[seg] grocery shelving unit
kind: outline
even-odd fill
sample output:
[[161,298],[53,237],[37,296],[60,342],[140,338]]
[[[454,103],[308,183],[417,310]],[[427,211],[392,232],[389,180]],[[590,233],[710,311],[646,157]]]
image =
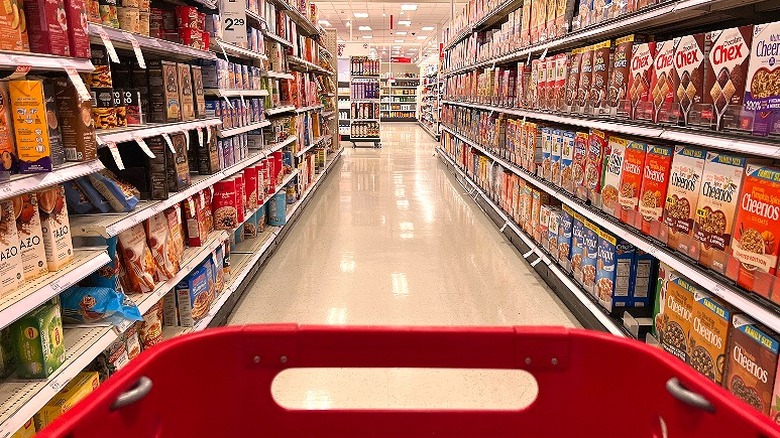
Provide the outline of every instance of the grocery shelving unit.
[[380,114],[380,69],[381,61],[377,59],[371,59],[366,56],[351,56],[350,61],[350,105],[349,109],[350,115],[350,137],[353,147],[357,147],[357,143],[369,143],[374,147],[381,147],[380,131],[381,127]]
[[420,77],[399,77],[397,78],[387,78],[386,85],[382,85],[381,106],[381,118],[383,122],[408,122],[416,120],[415,114],[417,114],[418,98],[417,90],[420,84]]
[[443,82],[438,78],[438,69],[434,68],[429,70],[424,77],[421,89],[420,106],[418,120],[420,125],[434,140],[438,141],[440,136],[439,124],[441,108],[440,104],[441,96],[440,94]]

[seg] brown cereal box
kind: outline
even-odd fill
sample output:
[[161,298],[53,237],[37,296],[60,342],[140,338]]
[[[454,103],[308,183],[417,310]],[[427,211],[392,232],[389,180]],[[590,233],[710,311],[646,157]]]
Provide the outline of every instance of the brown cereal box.
[[589,102],[590,93],[593,69],[593,46],[590,46],[582,48],[581,57],[579,79],[579,84],[577,89],[576,102],[579,113],[585,113]]
[[700,124],[708,126],[715,125],[716,129],[749,129],[741,124],[745,91],[752,40],[753,25],[742,26],[705,33],[705,42],[709,41],[711,46],[707,57],[704,71],[705,75]]
[[698,243],[693,237],[693,232],[695,216],[695,208],[698,201],[705,161],[706,152],[701,149],[682,146],[677,146],[672,160],[664,212],[664,222],[660,229],[660,240],[667,243],[670,248],[687,255],[695,260],[698,259]]
[[531,42],[532,12],[532,0],[524,0],[522,7],[522,16],[520,42],[520,47],[528,46]]
[[601,207],[604,212],[620,219],[621,215],[621,208],[618,202],[618,196],[625,155],[629,140],[612,135],[609,135],[609,154],[605,156],[603,178],[601,192]]
[[551,108],[556,111],[560,111],[564,110],[564,102],[566,91],[567,68],[569,64],[569,55],[566,53],[561,53],[555,57],[555,82],[553,86],[554,90],[554,104]]
[[703,100],[704,90],[704,70],[706,54],[704,42],[705,38],[703,33],[684,36],[677,39],[674,56],[675,69],[678,80],[675,99],[678,103],[681,117],[684,124],[688,124],[689,117],[691,110],[699,106]]
[[546,0],[547,2],[544,37],[545,40],[550,40],[556,37],[556,31],[555,24],[556,20],[557,0]]
[[195,66],[191,66],[192,74],[192,83],[194,102],[195,116],[198,118],[206,118],[204,89],[202,77],[202,70],[201,66]]
[[547,59],[541,60],[537,63],[537,78],[535,95],[536,93],[536,100],[534,108],[542,109],[546,109],[547,99],[547,89],[548,85],[547,78],[548,71],[547,64],[548,64]]
[[745,315],[737,314],[732,317],[732,325],[729,331],[728,352],[729,356],[724,385],[734,395],[762,413],[768,415],[773,404],[773,388],[775,384],[776,371],[778,362],[778,352],[780,345],[777,335]]
[[576,5],[576,0],[557,0],[557,3],[555,15],[555,37],[563,37],[568,31],[569,24],[571,21]]
[[734,224],[733,238],[727,265],[726,275],[735,280],[742,287],[768,298],[770,294],[770,289],[775,279],[780,248],[777,237],[780,233],[780,168],[754,164],[747,164],[743,181]]
[[642,40],[636,35],[632,34],[615,40],[615,46],[607,91],[606,105],[609,109],[609,114],[614,116],[620,114],[629,114],[630,110],[625,106],[628,106],[628,88],[631,75],[631,60],[634,44],[640,44]]
[[638,229],[641,227],[641,217],[638,213],[639,199],[647,149],[648,145],[642,142],[632,141],[627,145],[621,176],[618,198],[618,202],[621,207],[621,221],[630,225]]
[[675,272],[671,272],[668,279],[663,286],[665,290],[663,306],[664,310],[659,322],[661,344],[663,349],[687,363],[690,354],[690,337],[694,303],[694,294],[697,290],[697,286]]
[[593,45],[592,74],[590,82],[589,97],[588,96],[589,113],[599,114],[599,109],[606,105],[609,77],[609,70],[611,63],[611,40],[606,41]]
[[563,111],[570,112],[575,112],[575,108],[577,107],[577,98],[581,63],[582,49],[580,48],[575,48],[568,57],[568,68],[565,88],[564,107]]
[[193,93],[192,76],[190,65],[181,63],[176,64],[179,88],[179,99],[180,105],[181,117],[182,121],[195,120],[195,102]]
[[652,81],[654,60],[656,52],[656,44],[653,40],[645,43],[633,44],[632,49],[628,96],[631,107],[631,118],[635,119],[652,120],[652,99],[650,99],[651,79]]
[[725,371],[729,331],[731,327],[731,319],[736,310],[718,299],[698,289],[694,293],[694,305],[691,323],[689,364],[700,373],[718,385],[722,384]]
[[708,151],[702,178],[701,190],[696,208],[696,222],[694,226],[694,236],[699,243],[699,263],[721,273],[725,273],[727,257],[726,250],[730,247],[735,216],[747,158],[741,156],[729,155]]
[[757,111],[753,123],[753,133],[765,135],[774,131],[773,123],[771,113],[780,110],[780,65],[778,61],[778,53],[780,49],[780,21],[753,26],[752,48],[746,84],[744,105],[746,110]]
[[653,103],[653,122],[676,122],[677,106],[677,96],[676,92],[679,81],[674,64],[674,58],[677,39],[656,42],[656,52],[654,60],[652,79],[650,90],[650,98]]
[[649,235],[657,238],[660,233],[660,227],[663,217],[663,210],[666,197],[668,179],[671,166],[673,151],[672,147],[667,146],[649,145],[647,149],[638,209],[641,217],[641,230],[643,234]]
[[609,154],[608,142],[606,133],[595,129],[591,129],[588,138],[588,145],[585,169],[584,182],[587,192],[588,198],[597,209],[601,205],[600,198],[604,156]]

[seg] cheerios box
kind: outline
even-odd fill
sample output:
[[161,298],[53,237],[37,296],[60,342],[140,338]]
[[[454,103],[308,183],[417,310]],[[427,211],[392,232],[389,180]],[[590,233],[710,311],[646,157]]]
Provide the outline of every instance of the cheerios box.
[[559,263],[566,272],[571,272],[570,254],[572,245],[572,230],[573,220],[572,211],[569,206],[564,204],[561,209],[557,236],[558,242],[557,246],[558,250],[556,257]]
[[694,294],[697,290],[697,286],[676,272],[672,272],[665,284],[665,299],[663,315],[659,327],[661,331],[660,341],[663,349],[682,360],[687,362],[689,353],[689,337],[693,313]]
[[663,208],[665,203],[667,188],[673,153],[673,147],[658,145],[649,145],[647,149],[638,208],[639,213],[641,217],[640,228],[643,234],[658,238],[663,217]]
[[683,146],[676,146],[672,161],[666,198],[663,221],[660,227],[659,239],[673,249],[687,255],[695,260],[698,259],[698,245],[693,237],[695,210],[701,187],[701,182],[705,161],[706,150]]
[[690,335],[690,343],[691,351],[689,357],[689,364],[703,375],[721,386],[725,372],[728,338],[732,316],[736,313],[736,309],[707,293],[697,289],[694,293],[694,303]]
[[780,383],[776,380],[778,360],[778,353],[780,349],[780,337],[746,315],[738,314],[732,316],[732,325],[729,333],[727,366],[724,381],[724,387],[737,397],[763,414],[777,416],[780,410],[775,401],[780,394],[778,390]]
[[574,278],[581,283],[582,281],[582,270],[583,260],[585,253],[585,245],[584,241],[585,225],[582,216],[577,213],[572,211],[572,225],[570,259],[571,272]]
[[631,272],[634,261],[634,246],[604,230],[600,230],[598,234],[597,267],[594,294],[601,306],[611,313],[617,313],[631,305],[631,292],[633,288]]
[[584,244],[584,251],[582,261],[582,271],[580,281],[584,288],[592,294],[594,293],[597,263],[598,247],[598,236],[600,229],[596,224],[588,220],[584,220],[583,240]]

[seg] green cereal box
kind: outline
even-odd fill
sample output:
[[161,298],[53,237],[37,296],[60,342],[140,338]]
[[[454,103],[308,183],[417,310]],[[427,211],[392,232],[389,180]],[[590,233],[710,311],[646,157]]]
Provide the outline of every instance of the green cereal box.
[[58,369],[65,359],[65,348],[61,315],[59,306],[54,304],[46,304],[15,322],[12,327],[12,334],[16,349],[17,363],[17,373],[19,378],[38,379],[46,378]]

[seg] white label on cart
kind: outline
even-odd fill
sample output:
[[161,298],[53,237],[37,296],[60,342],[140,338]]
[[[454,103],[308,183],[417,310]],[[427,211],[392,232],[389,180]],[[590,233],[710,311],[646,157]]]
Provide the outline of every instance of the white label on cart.
[[107,142],[106,144],[110,151],[117,166],[119,170],[124,170],[125,168],[124,164],[115,142]]
[[167,144],[171,152],[171,153],[176,154],[176,151],[169,136],[169,135],[164,133],[162,136],[165,141]]
[[102,26],[97,25],[93,27],[95,27],[100,38],[101,38],[102,42],[105,47],[110,59],[114,63],[120,63],[117,53],[114,46],[105,30]]
[[155,154],[153,153],[142,137],[138,136],[133,136],[134,139],[138,145],[146,155],[150,158],[156,158]]
[[135,37],[131,33],[124,32],[125,35],[130,42],[132,46],[137,60],[139,65],[142,69],[146,69],[146,65],[145,62],[144,57],[139,44]]

